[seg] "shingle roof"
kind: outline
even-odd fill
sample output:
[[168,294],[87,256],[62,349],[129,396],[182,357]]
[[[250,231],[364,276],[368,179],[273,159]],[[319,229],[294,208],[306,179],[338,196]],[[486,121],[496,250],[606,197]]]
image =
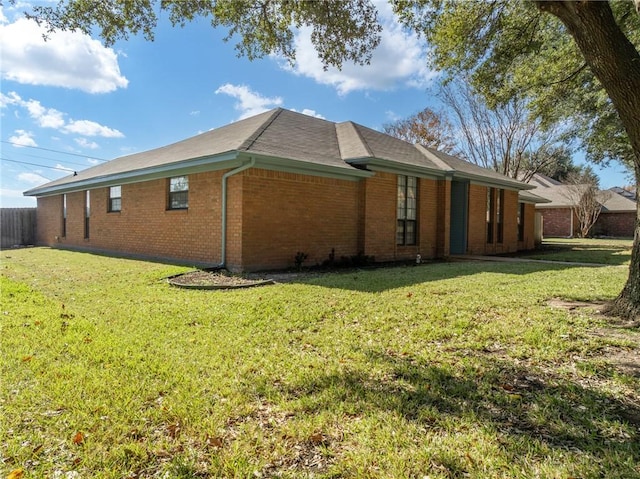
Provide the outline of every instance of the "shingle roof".
[[628,198],[609,190],[601,191],[598,199],[603,207],[603,212],[635,212],[637,208],[636,202]]
[[465,178],[520,190],[531,188],[525,184],[443,153],[415,145],[352,122],[337,123],[278,108],[163,147],[118,158],[27,191],[25,195],[38,196],[114,184],[124,181],[132,182],[161,176],[169,176],[177,170],[186,175],[196,164],[200,171],[229,168],[230,162],[250,156],[258,159],[257,166],[276,168],[306,168],[319,174],[334,174],[357,178],[367,174],[363,169],[370,163],[377,162],[402,171],[426,172],[440,177],[449,176]]

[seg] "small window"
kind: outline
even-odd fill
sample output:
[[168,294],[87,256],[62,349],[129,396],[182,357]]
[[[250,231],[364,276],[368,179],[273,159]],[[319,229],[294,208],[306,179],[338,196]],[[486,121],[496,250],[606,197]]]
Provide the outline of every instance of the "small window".
[[495,192],[494,188],[487,188],[487,197],[486,214],[487,236],[487,243],[494,243],[494,228],[495,206]]
[[86,189],[85,200],[85,210],[84,233],[84,237],[85,239],[89,239],[90,235],[90,191]]
[[189,185],[187,176],[181,176],[179,177],[170,178],[169,182],[169,186],[168,209],[188,209],[188,195]]
[[525,207],[525,203],[519,203],[518,214],[517,218],[518,234],[518,241],[524,241],[524,229]]
[[108,212],[121,212],[121,186],[114,186],[109,188],[109,193]]
[[397,185],[397,222],[396,239],[397,245],[415,245],[417,242],[417,177],[412,177],[399,175]]
[[497,243],[503,243],[504,237],[504,227],[503,223],[504,213],[504,190],[498,188],[496,198],[496,212],[497,234]]
[[67,195],[63,193],[62,198],[62,218],[61,233],[61,237],[66,237],[66,231],[67,209]]

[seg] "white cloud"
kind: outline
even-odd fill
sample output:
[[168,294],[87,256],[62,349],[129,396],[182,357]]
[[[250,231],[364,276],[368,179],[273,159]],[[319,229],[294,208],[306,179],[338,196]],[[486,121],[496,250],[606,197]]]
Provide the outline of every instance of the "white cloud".
[[279,97],[267,98],[253,91],[247,85],[233,85],[228,83],[219,87],[215,92],[217,94],[223,93],[239,100],[233,107],[241,113],[239,119],[250,117],[279,106],[283,103],[282,99]]
[[10,137],[8,141],[13,144],[14,147],[35,147],[38,145],[33,138],[33,133],[20,129],[19,130],[15,130],[14,135]]
[[370,64],[361,66],[350,63],[343,64],[342,71],[332,67],[325,71],[310,38],[310,27],[301,28],[295,40],[296,56],[296,65],[292,67],[283,61],[280,65],[298,75],[311,78],[318,83],[335,87],[341,96],[359,90],[390,90],[400,85],[415,87],[424,87],[430,83],[437,74],[427,69],[427,46],[413,33],[405,31],[395,19],[388,4],[378,3],[380,20],[384,29],[381,35],[381,42],[373,54]]
[[97,149],[99,146],[96,142],[90,141],[84,138],[76,138],[74,141],[81,147],[87,149]]
[[[303,109],[300,113],[310,116],[312,116],[321,119],[325,119],[325,117],[314,110],[310,109]],[[291,110],[293,111],[297,111],[299,110],[293,109]]]
[[87,162],[91,165],[96,165],[101,163],[101,161],[96,159],[88,158],[87,157]]
[[61,127],[65,124],[64,115],[63,113],[55,109],[43,107],[38,100],[29,100],[23,104],[28,111],[30,116],[37,122],[40,127],[57,129]]
[[99,42],[80,32],[62,31],[51,33],[46,41],[42,38],[47,29],[39,26],[35,21],[24,18],[20,18],[12,23],[7,23],[5,18],[0,24],[0,42],[2,46],[2,58],[1,72],[2,78],[24,84],[55,86],[80,90],[91,93],[104,93],[128,86],[128,81],[120,72],[117,54],[110,48],[106,48]]
[[62,128],[62,132],[79,134],[85,136],[97,136],[109,138],[121,138],[125,136],[120,131],[101,125],[100,124],[90,120],[72,120]]
[[20,173],[17,177],[19,180],[29,184],[40,185],[50,181],[50,180],[41,175],[37,173]]
[[55,166],[56,169],[70,172],[74,172],[75,170],[72,168],[67,167],[59,163],[58,162]]
[[[24,100],[15,92],[11,92],[7,95],[0,93],[0,107],[18,106],[26,109],[33,120],[42,128],[52,128],[64,133],[71,133],[86,136],[97,136],[109,138],[120,138],[125,137],[123,133],[116,129],[111,128],[90,120],[66,120],[66,114],[55,109],[42,106],[40,102],[32,99],[28,100]],[[85,144],[77,143],[81,146],[88,148],[97,148],[98,144],[77,138],[76,142],[85,141]]]

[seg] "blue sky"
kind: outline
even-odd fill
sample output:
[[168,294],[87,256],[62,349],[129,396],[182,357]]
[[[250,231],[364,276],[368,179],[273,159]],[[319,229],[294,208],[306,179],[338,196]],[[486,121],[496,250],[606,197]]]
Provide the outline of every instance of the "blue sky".
[[[166,19],[161,19],[154,43],[137,36],[106,49],[99,40],[79,33],[61,32],[53,34],[46,43],[37,25],[23,17],[24,3],[15,7],[0,7],[0,43],[2,47],[0,112],[1,128],[1,177],[0,206],[5,207],[35,206],[35,199],[21,196],[23,191],[102,161],[168,144],[275,107],[282,107],[336,121],[350,120],[380,130],[384,124],[409,116],[427,106],[438,109],[440,105],[429,91],[437,76],[426,67],[426,45],[396,25],[386,3],[379,5],[385,22],[382,42],[369,66],[346,65],[342,70],[323,71],[304,29],[296,38],[297,63],[294,68],[281,58],[269,57],[251,62],[236,56],[233,41],[225,44],[226,29],[214,30],[205,19],[174,29]],[[596,168],[603,188],[630,183],[628,175],[620,165],[612,165],[605,169]]]

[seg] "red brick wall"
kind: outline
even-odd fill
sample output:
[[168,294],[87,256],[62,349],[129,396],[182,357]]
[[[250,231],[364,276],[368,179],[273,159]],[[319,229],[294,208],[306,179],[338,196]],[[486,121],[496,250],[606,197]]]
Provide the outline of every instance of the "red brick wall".
[[[228,179],[226,264],[233,270],[250,270],[291,267],[298,251],[308,254],[305,265],[322,264],[334,248],[336,258],[363,253],[379,261],[414,260],[418,252],[424,259],[447,256],[449,249],[450,198],[451,183],[444,180],[419,179],[418,208],[418,245],[396,246],[397,175],[379,172],[373,177],[355,182],[251,168]],[[221,179],[224,171],[189,174],[189,208],[185,210],[167,210],[167,178],[122,186],[122,211],[108,213],[108,188],[91,189],[90,239],[84,239],[85,191],[67,194],[67,235],[62,237],[62,195],[38,199],[38,240],[40,244],[61,245],[212,264],[221,261]],[[504,245],[486,245],[486,188],[470,184],[469,199],[468,251],[474,255],[516,250],[517,245],[517,192],[505,191]],[[530,207],[526,219],[530,226],[529,241],[533,241],[533,211]]]
[[229,241],[239,241],[241,245],[241,262],[234,255],[228,256],[228,266],[233,269],[257,270],[262,269],[294,267],[296,252],[303,252],[309,256],[303,264],[307,266],[324,263],[334,248],[336,261],[342,256],[352,256],[358,254],[358,220],[359,182],[279,172],[253,168],[244,172],[242,176],[232,177],[234,190],[237,184],[241,189],[243,199],[241,213],[238,223],[242,228],[231,228]]
[[167,210],[167,179],[156,180],[122,186],[122,211],[113,213],[108,213],[108,188],[91,189],[90,239],[84,239],[84,213],[85,191],[67,194],[67,235],[61,238],[62,195],[38,199],[38,239],[41,244],[53,245],[57,244],[99,250],[122,252],[165,258],[172,258],[213,264],[220,261],[220,180],[222,171],[189,175],[189,210]]
[[37,223],[36,243],[42,245],[54,245],[59,242],[62,235],[62,194],[56,196],[42,197],[37,199],[36,221]]
[[435,180],[419,178],[418,183],[418,236],[416,245],[400,246],[396,245],[397,191],[397,175],[378,171],[373,178],[367,178],[361,188],[361,203],[364,216],[363,228],[364,232],[362,236],[364,243],[362,250],[366,255],[375,257],[376,261],[387,261],[414,260],[419,253],[423,259],[437,257],[438,233],[438,207],[440,199],[438,184]]
[[537,210],[542,213],[543,221],[543,237],[572,237],[574,232],[571,231],[571,218],[572,212],[570,208],[541,208]]
[[486,239],[487,235],[486,230],[486,223],[487,187],[471,184],[469,187],[469,203],[468,226],[468,233],[467,250],[469,254],[483,254],[487,253],[486,246]]
[[523,241],[518,241],[518,250],[529,250],[535,248],[535,216],[536,212],[534,204],[529,204],[525,203],[524,220],[524,236]]
[[[514,252],[518,250],[517,214],[519,206],[518,191],[503,189],[503,237],[502,242],[498,242],[498,227],[495,215],[493,220],[494,234],[492,243],[487,243],[487,224],[486,219],[487,197],[487,187],[471,184],[469,188],[469,205],[468,254],[497,254]],[[534,221],[533,212],[526,221],[530,222],[530,228],[533,233]],[[496,188],[495,192],[497,209],[497,199],[500,190]]]
[[636,212],[621,212],[617,213],[611,212],[602,212],[599,216],[591,231],[591,234],[596,235],[623,237],[633,237],[634,233],[636,218]]

